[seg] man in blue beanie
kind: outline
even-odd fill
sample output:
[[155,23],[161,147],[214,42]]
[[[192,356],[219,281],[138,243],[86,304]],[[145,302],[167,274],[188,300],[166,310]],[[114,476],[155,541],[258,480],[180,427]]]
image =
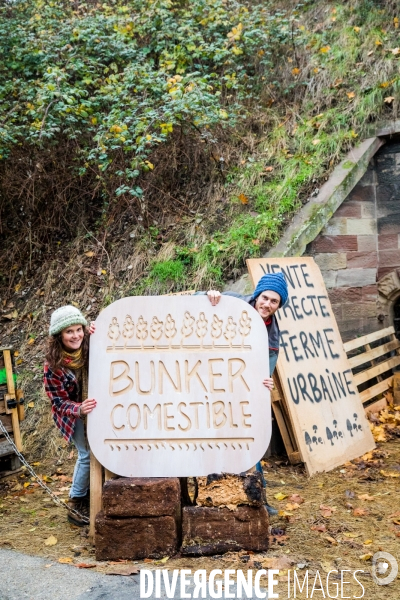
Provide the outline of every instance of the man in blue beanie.
[[[282,272],[265,274],[258,282],[253,294],[246,296],[233,292],[223,292],[223,294],[215,290],[208,291],[207,295],[212,305],[215,306],[220,302],[222,295],[226,295],[236,297],[243,300],[252,306],[260,315],[264,321],[268,333],[269,345],[269,370],[270,376],[263,380],[264,386],[271,390],[273,389],[273,382],[272,375],[275,369],[278,357],[279,349],[279,327],[275,314],[278,309],[286,304],[288,297],[288,289],[286,281]],[[278,511],[272,507],[267,502],[266,507],[270,515],[275,515]],[[266,485],[260,461],[256,466],[256,470],[260,472],[263,478],[264,488]]]

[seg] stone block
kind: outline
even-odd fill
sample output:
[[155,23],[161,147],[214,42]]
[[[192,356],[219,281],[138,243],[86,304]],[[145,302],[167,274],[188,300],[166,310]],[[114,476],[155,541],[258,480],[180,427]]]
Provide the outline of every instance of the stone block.
[[369,318],[376,317],[377,311],[375,302],[371,303],[349,304],[342,304],[342,318],[346,319]]
[[347,235],[339,236],[323,236],[319,235],[312,243],[312,248],[313,252],[320,253],[332,253],[337,252],[358,251],[357,236],[351,236]]
[[268,549],[269,518],[265,507],[240,506],[234,512],[226,508],[187,507],[183,508],[183,525],[181,554],[196,556],[219,554],[231,551],[238,551],[242,549],[255,552],[262,552]]
[[335,213],[335,217],[346,217],[361,218],[361,211],[362,203],[358,201],[354,201],[350,199],[343,201],[341,206],[337,209]]
[[352,268],[352,269],[348,269],[337,271],[337,281],[336,283],[337,287],[359,287],[376,283],[377,268]]
[[361,207],[361,216],[363,219],[368,218],[376,219],[376,212],[375,205],[371,203],[367,202],[369,203],[364,203]]
[[377,275],[377,279],[379,280],[385,276],[393,271],[393,267],[379,267],[378,270]]
[[343,217],[337,217],[335,216],[329,220],[327,224],[322,231],[322,235],[326,236],[333,235],[347,235],[347,218]]
[[376,235],[360,235],[358,236],[357,237],[357,246],[356,250],[361,251],[359,252],[370,251],[373,249],[376,249]]
[[349,218],[347,221],[347,234],[352,235],[370,235],[376,233],[376,220],[371,218],[367,219],[363,218],[359,219],[355,219]]
[[400,249],[395,250],[383,250],[379,252],[379,268],[386,267],[400,267]]
[[206,477],[197,477],[198,491],[196,502],[197,506],[212,507],[224,507],[233,508],[239,505],[262,506],[265,504],[265,494],[262,481],[262,475],[258,472],[252,472],[238,475],[224,474],[213,474]]
[[377,252],[372,251],[366,252],[351,252],[347,253],[347,268],[376,268],[378,263]]
[[352,191],[350,196],[351,200],[359,201],[364,202],[369,202],[373,203],[375,198],[375,185],[367,185],[363,186],[357,185]]
[[96,560],[114,560],[123,559],[134,560],[146,558],[159,558],[176,554],[178,547],[178,535],[177,522],[172,516],[154,517],[110,518],[101,512],[96,515],[95,528],[95,550]]
[[376,284],[374,285],[364,286],[362,289],[362,301],[365,302],[374,302],[377,300],[378,294],[378,289]]
[[343,269],[347,267],[346,257],[346,253],[321,253],[315,255],[314,258],[315,261],[321,270],[334,270]]
[[378,233],[384,235],[391,234],[395,234],[399,233],[400,229],[400,213],[394,213],[382,218],[378,218],[377,221]]
[[106,516],[113,517],[144,517],[174,515],[180,510],[180,483],[178,478],[120,478],[105,482],[103,489],[103,509]]
[[332,288],[336,287],[337,275],[338,271],[321,271],[322,277],[323,277],[326,288]]
[[362,287],[354,288],[349,288],[341,287],[329,290],[328,294],[332,304],[348,303],[355,302],[360,302],[362,299]]
[[395,234],[382,235],[378,235],[378,250],[387,250],[398,249],[399,247],[399,234],[393,233]]

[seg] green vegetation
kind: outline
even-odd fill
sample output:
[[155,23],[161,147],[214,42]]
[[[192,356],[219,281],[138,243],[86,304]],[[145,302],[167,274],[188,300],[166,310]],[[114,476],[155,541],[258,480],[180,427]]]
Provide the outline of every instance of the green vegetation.
[[[128,293],[157,293],[218,285],[242,272],[245,258],[259,255],[278,240],[285,222],[323,182],[345,151],[362,139],[377,120],[398,117],[400,82],[399,18],[394,2],[359,0],[344,2],[249,2],[242,0],[111,0],[106,3],[70,1],[16,0],[3,3],[0,9],[0,52],[5,58],[0,66],[0,210],[9,227],[3,242],[0,282],[8,295],[40,272],[42,288],[63,261],[69,284],[59,287],[65,299],[77,297],[84,303],[100,286],[103,304]],[[84,290],[72,280],[77,271],[84,277]]]

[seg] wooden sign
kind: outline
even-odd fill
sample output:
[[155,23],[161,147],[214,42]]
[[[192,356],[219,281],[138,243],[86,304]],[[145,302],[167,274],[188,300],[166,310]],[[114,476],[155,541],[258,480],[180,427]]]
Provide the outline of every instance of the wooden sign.
[[117,301],[102,311],[96,322],[96,332],[90,339],[89,397],[97,400],[97,407],[88,417],[88,438],[91,449],[98,461],[111,472],[125,477],[173,477],[197,476],[223,472],[240,473],[254,466],[266,452],[271,436],[271,413],[269,392],[261,383],[268,374],[268,338],[263,320],[252,307],[237,298],[225,297],[213,308],[206,296],[199,296],[128,297]]
[[310,475],[317,472],[330,470],[375,448],[373,439],[343,345],[320,270],[312,258],[303,257],[251,259],[246,261],[254,286],[265,273],[282,271],[288,284],[289,300],[287,306],[276,312],[281,333],[280,348],[277,371],[301,454]]

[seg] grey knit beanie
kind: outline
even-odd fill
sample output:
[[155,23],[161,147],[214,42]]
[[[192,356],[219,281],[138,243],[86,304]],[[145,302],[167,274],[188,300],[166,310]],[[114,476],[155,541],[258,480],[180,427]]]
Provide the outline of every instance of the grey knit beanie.
[[71,305],[67,305],[59,308],[54,311],[51,316],[49,331],[49,335],[55,335],[59,333],[64,329],[72,325],[82,324],[83,326],[87,326],[87,322],[79,309]]

